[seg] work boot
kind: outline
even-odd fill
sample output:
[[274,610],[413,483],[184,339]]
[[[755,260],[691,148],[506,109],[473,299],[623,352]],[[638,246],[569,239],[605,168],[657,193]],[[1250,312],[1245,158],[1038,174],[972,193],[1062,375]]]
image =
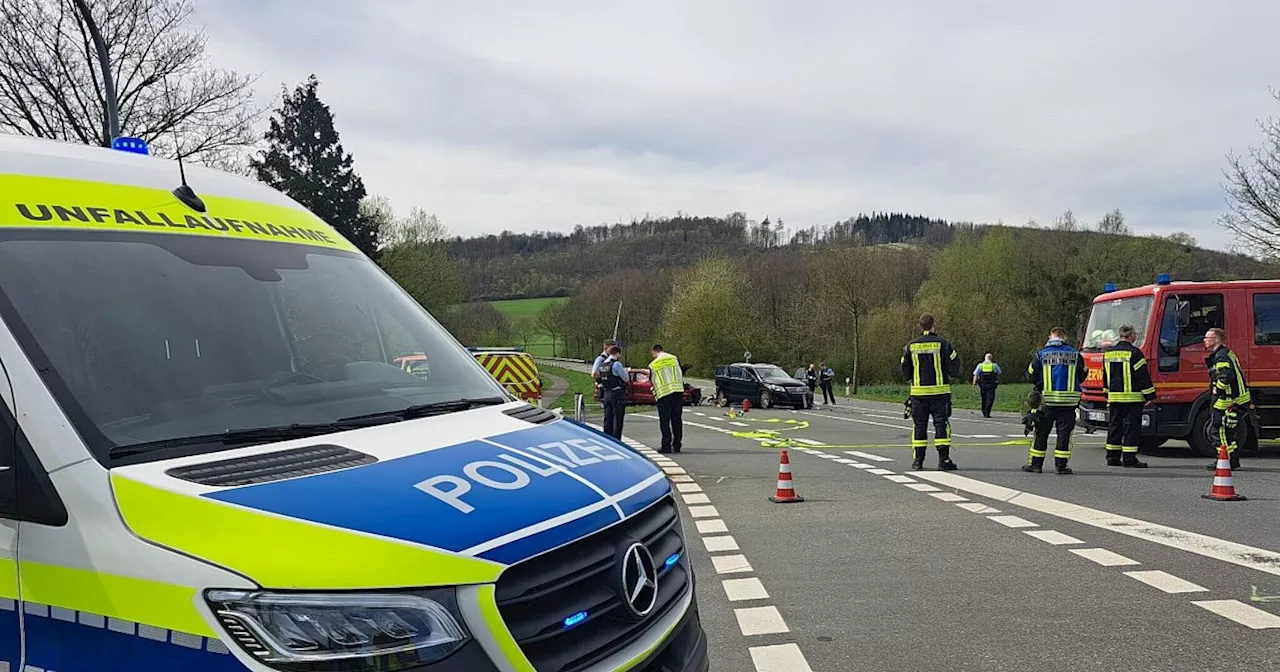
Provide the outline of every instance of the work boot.
[[1106,462],[1107,466],[1117,467],[1122,466],[1120,451],[1108,450],[1106,457]]
[[1122,467],[1127,468],[1147,468],[1148,464],[1144,462],[1139,461],[1135,456],[1131,458],[1127,459],[1122,462]]
[[923,464],[926,452],[926,449],[922,448],[918,448],[914,450],[914,458],[911,466],[913,470],[923,470]]
[[938,467],[939,470],[946,471],[954,470],[958,469],[957,465],[949,458],[950,447],[948,446],[938,447],[939,458]]
[[1057,474],[1064,475],[1069,475],[1073,473],[1073,471],[1068,465],[1068,460],[1061,458],[1055,458],[1055,470]]
[[1043,465],[1044,457],[1030,457],[1029,462],[1021,467],[1021,470],[1028,473],[1043,473]]

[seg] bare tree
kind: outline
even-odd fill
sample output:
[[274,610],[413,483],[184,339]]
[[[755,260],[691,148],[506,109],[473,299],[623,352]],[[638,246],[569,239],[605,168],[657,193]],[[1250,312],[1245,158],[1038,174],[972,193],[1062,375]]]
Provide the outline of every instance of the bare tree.
[[[389,220],[390,226],[380,231],[382,244],[389,247],[404,245],[426,245],[440,242],[449,237],[449,229],[434,215],[417,206],[413,206],[408,216],[401,218],[391,216]],[[384,197],[379,196],[374,198],[369,207],[378,209],[390,207],[390,202]]]
[[[256,143],[255,125],[266,109],[252,107],[253,77],[211,67],[206,60],[204,35],[188,25],[194,10],[189,0],[86,0],[111,57],[118,100],[121,133],[146,140],[158,156],[172,156],[178,152],[201,163],[243,170],[243,149]],[[111,144],[100,65],[88,30],[71,0],[0,0],[0,131],[102,146]]]
[[[1240,251],[1251,253],[1269,259],[1280,259],[1280,122],[1273,118],[1259,123],[1265,140],[1262,148],[1251,148],[1246,156],[1229,154],[1225,174],[1227,182],[1225,186],[1230,212],[1221,216],[1218,223],[1235,235]],[[1280,101],[1280,92],[1273,90],[1271,95]]]
[[1099,221],[1097,225],[1097,230],[1102,233],[1117,235],[1131,235],[1131,231],[1125,221],[1123,213],[1118,208],[1105,214]]
[[551,338],[553,348],[552,357],[558,357],[557,342],[565,331],[564,322],[564,314],[565,304],[558,301],[548,304],[539,312],[536,318],[536,323],[541,332]]

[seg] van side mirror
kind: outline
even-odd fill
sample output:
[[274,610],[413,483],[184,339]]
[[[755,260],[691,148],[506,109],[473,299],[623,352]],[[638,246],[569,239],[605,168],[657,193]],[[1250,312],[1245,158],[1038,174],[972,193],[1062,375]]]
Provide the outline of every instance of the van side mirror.
[[1190,323],[1190,305],[1189,301],[1181,300],[1177,302],[1175,314],[1175,324],[1180,329],[1186,328]]

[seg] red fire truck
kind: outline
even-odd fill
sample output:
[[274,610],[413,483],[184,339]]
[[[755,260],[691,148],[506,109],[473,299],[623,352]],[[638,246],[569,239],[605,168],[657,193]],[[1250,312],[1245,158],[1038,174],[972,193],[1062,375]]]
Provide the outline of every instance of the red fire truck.
[[1111,283],[1095,298],[1079,342],[1088,367],[1078,419],[1086,431],[1107,431],[1106,396],[1102,388],[1101,367],[1104,349],[1115,342],[1120,325],[1129,324],[1137,331],[1136,345],[1144,352],[1157,392],[1157,399],[1146,407],[1142,420],[1143,448],[1158,447],[1170,439],[1186,440],[1194,452],[1208,457],[1216,454],[1217,442],[1207,431],[1210,402],[1203,337],[1209,327],[1223,328],[1227,335],[1226,345],[1236,353],[1251,389],[1256,411],[1246,424],[1242,450],[1255,450],[1259,439],[1280,438],[1280,279],[1220,282],[1172,282],[1169,275],[1161,273],[1154,285],[1118,290]]

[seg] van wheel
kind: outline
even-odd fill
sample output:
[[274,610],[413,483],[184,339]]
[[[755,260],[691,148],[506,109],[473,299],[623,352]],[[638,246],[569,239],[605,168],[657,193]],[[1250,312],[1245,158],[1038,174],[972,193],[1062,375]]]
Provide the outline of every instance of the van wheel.
[[1210,426],[1210,409],[1206,406],[1199,411],[1191,423],[1191,428],[1188,438],[1188,442],[1193,452],[1201,457],[1216,457],[1218,452],[1218,438],[1211,435]]
[[760,397],[760,403],[762,408],[773,408],[773,400],[772,393],[767,390],[762,390]]

